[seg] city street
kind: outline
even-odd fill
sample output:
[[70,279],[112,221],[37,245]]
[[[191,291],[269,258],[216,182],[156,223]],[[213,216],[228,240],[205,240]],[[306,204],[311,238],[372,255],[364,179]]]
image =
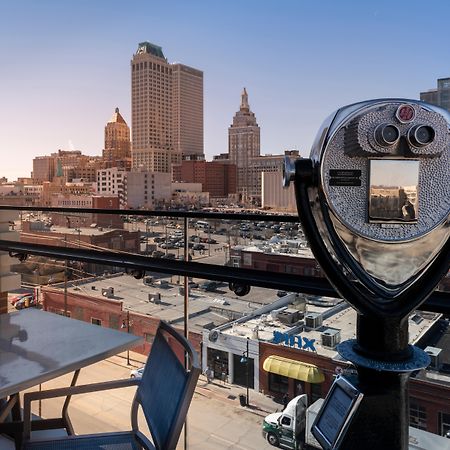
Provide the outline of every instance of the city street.
[[[194,450],[237,449],[242,450],[273,449],[262,437],[261,428],[263,417],[268,413],[276,410],[277,405],[260,393],[250,393],[250,407],[246,408],[239,405],[238,393],[245,393],[244,389],[219,383],[207,384],[205,378],[201,375],[190,409],[188,419],[188,448]],[[130,410],[135,388],[124,389],[74,396],[71,401],[69,412],[76,433],[80,434],[106,431],[125,430],[130,428]],[[131,369],[141,366],[145,357],[131,352],[132,367],[127,367],[125,354],[113,357],[82,370],[77,384],[85,384],[129,377]],[[45,417],[56,417],[60,413],[63,400],[45,400],[41,406],[36,402],[33,406],[33,413]],[[71,376],[64,376],[43,384],[41,390],[66,386],[70,383]],[[143,431],[148,435],[142,414],[139,420]],[[178,447],[180,450],[184,448],[184,437],[182,433]]]

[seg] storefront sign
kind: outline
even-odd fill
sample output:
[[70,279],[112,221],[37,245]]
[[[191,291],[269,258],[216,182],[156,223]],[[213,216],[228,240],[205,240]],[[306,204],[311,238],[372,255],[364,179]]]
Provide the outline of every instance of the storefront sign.
[[282,343],[288,346],[293,347],[297,347],[304,350],[310,350],[316,352],[314,345],[316,339],[309,339],[305,337],[298,335],[291,335],[277,331],[273,331],[273,343],[277,344]]

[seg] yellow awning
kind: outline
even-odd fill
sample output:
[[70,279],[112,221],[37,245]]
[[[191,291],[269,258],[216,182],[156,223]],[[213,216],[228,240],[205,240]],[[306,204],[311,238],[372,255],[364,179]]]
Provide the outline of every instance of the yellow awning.
[[310,383],[322,383],[324,380],[324,376],[320,369],[315,365],[302,362],[274,355],[271,355],[264,360],[263,369],[268,372],[303,381]]

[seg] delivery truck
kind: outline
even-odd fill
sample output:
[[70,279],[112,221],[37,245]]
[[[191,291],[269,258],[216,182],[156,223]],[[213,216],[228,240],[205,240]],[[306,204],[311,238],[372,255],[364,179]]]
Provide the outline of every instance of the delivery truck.
[[[323,403],[324,399],[319,399],[310,406],[307,405],[307,395],[303,394],[292,399],[283,411],[270,414],[266,416],[263,422],[262,429],[263,437],[272,445],[283,449],[300,450],[310,450],[322,448],[311,432],[311,428],[318,413]],[[409,450],[450,450],[450,439],[420,430],[409,426]]]

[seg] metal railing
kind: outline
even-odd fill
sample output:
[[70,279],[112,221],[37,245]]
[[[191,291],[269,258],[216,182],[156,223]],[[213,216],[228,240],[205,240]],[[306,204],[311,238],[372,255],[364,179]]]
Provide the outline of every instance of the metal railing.
[[[92,263],[100,263],[111,266],[121,267],[136,276],[142,276],[147,272],[156,272],[187,277],[194,277],[267,288],[284,290],[312,295],[340,298],[340,296],[326,279],[314,276],[297,275],[244,268],[228,267],[225,272],[222,266],[185,260],[184,261],[155,258],[148,256],[119,252],[109,249],[95,250],[10,241],[11,240],[0,240],[0,250],[19,257],[29,255],[43,256],[61,260],[69,260]],[[0,210],[78,214],[98,214],[128,216],[161,217],[183,219],[186,234],[188,219],[204,219],[219,220],[298,223],[298,218],[294,215],[247,213],[226,213],[216,212],[159,210],[155,211],[107,209],[35,207],[9,206],[0,205]],[[435,291],[420,308],[422,310],[450,315],[450,293]],[[185,235],[185,246],[188,240]]]

